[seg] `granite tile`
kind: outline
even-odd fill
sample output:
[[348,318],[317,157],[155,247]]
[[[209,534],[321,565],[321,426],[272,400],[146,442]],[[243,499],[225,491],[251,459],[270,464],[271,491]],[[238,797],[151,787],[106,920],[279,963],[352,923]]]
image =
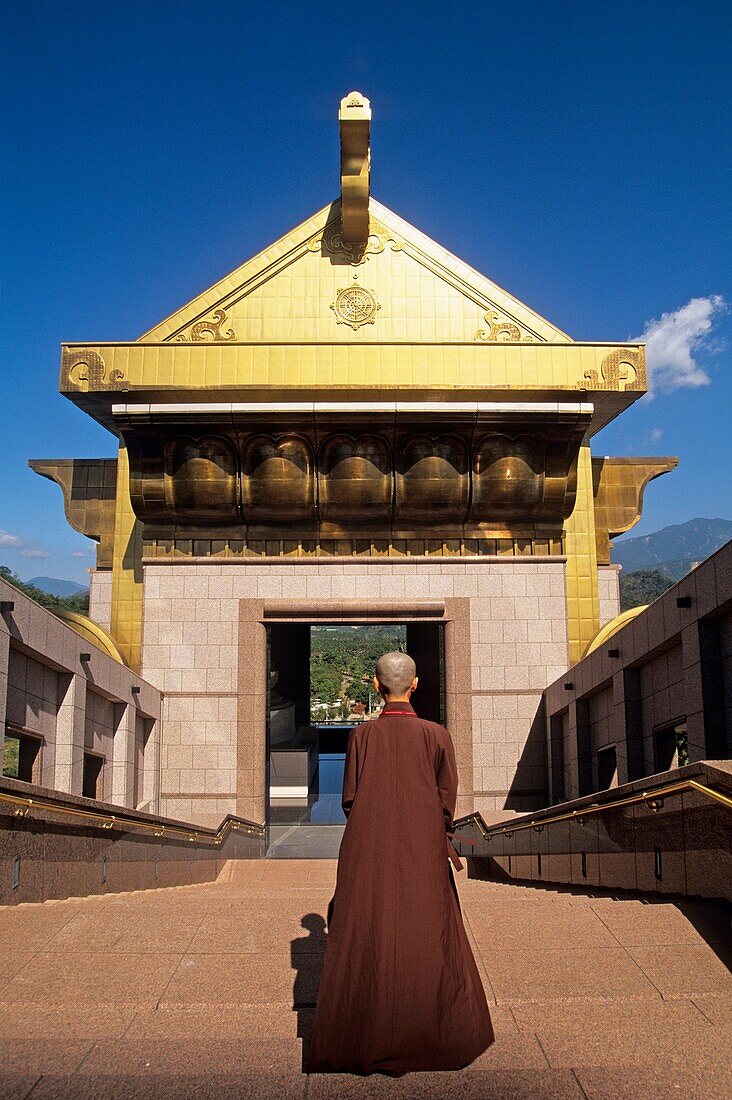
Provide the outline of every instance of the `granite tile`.
[[2,1095],[3,1083],[9,1075],[36,1077],[41,1074],[63,1074],[72,1073],[77,1070],[92,1045],[91,1039],[71,1039],[50,1035],[21,1038],[5,1035],[0,1043],[0,1095]]
[[592,910],[575,907],[558,909],[550,903],[546,905],[539,904],[529,907],[511,907],[502,920],[500,913],[484,913],[477,907],[468,910],[468,920],[477,940],[492,951],[520,950],[529,942],[533,948],[557,948],[565,945],[593,947],[617,947],[617,940],[599,917]]
[[139,1013],[137,1005],[121,1003],[105,1005],[103,1014],[95,1011],[70,1012],[67,1005],[28,1003],[24,1004],[20,1013],[16,1004],[0,1001],[0,1011],[6,1019],[12,1018],[12,1034],[8,1037],[15,1041],[45,1040],[52,1036],[60,1041],[79,1042],[87,1039],[86,1050],[94,1040],[113,1040],[121,1037]]
[[33,1095],[44,1100],[98,1100],[101,1096],[108,1100],[140,1100],[147,1097],[157,1100],[189,1100],[193,1095],[198,1100],[219,1100],[223,1097],[246,1096],[247,1100],[270,1100],[275,1096],[284,1100],[303,1100],[305,1092],[305,1080],[304,1076],[263,1073],[249,1073],[245,1075],[216,1070],[194,1074],[168,1075],[156,1073],[152,1066],[139,1075],[127,1074],[119,1076],[98,1071],[67,1076],[48,1076],[41,1079],[33,1090]]
[[662,946],[703,945],[704,941],[722,943],[729,940],[729,918],[725,916],[722,908],[712,907],[712,903],[701,903],[686,899],[673,902],[659,899],[624,899],[594,898],[589,901],[590,906],[619,942],[628,947],[641,946]]
[[729,1100],[729,1083],[707,1080],[706,1075],[656,1067],[651,1069],[638,1067],[616,1069],[576,1066],[576,1077],[587,1100],[637,1100],[641,1096],[646,1100],[667,1100],[671,1096],[682,1097],[686,1100]]
[[701,1069],[712,1058],[724,1058],[725,1051],[719,1048],[719,1033],[689,1000],[665,1002],[660,1000],[645,1002],[641,1012],[637,1003],[621,1001],[606,1003],[513,1005],[512,1011],[520,1031],[537,1035],[550,1065],[557,1068],[577,1066],[628,1067],[653,1065],[683,1070],[692,1064]]
[[527,945],[520,954],[515,951],[492,950],[483,957],[498,1002],[566,1000],[579,998],[596,999],[612,999],[617,997],[645,999],[658,999],[658,990],[644,973],[639,964],[622,950],[610,948],[537,948]]
[[671,946],[632,946],[627,948],[628,953],[659,990],[665,998],[716,992],[728,994],[732,993],[732,973],[720,958],[706,947],[684,944]]
[[9,1072],[0,1074],[0,1100],[24,1100],[41,1079],[40,1075],[30,1075],[22,1072],[18,1073]]
[[311,1074],[308,1083],[308,1100],[356,1100],[361,1097],[376,1100],[393,1097],[402,1100],[484,1100],[549,1100],[581,1100],[583,1095],[575,1077],[570,1071],[557,1071],[546,1068],[540,1069],[520,1068],[489,1071],[455,1071],[438,1074],[410,1073],[401,1078],[393,1079],[377,1074],[362,1078],[341,1074]]
[[319,954],[305,953],[295,959],[297,972],[283,965],[283,958],[290,958],[287,949],[274,953],[257,953],[229,952],[226,958],[226,965],[221,967],[221,955],[211,954],[189,955],[182,959],[161,998],[163,1003],[266,1003],[290,1001],[295,997],[297,1003],[314,1003],[321,966]]
[[5,985],[0,994],[5,1002],[16,1004],[20,1002],[49,1003],[73,1005],[104,1003],[156,1001],[166,987],[180,960],[180,955],[153,955],[135,954],[117,955],[107,952],[78,951],[71,954],[44,953],[35,956]]

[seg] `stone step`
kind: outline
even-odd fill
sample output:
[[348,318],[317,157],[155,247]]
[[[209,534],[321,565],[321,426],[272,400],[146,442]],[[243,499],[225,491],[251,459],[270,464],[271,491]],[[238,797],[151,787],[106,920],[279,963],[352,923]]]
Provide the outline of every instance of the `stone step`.
[[305,1075],[302,1070],[326,939],[325,911],[335,883],[336,860],[232,860],[213,883],[0,909],[0,1009],[7,1024],[0,1040],[0,1097],[225,1097],[459,1097],[556,1098],[719,1097],[732,1095],[732,988],[729,909],[716,903],[571,890],[469,879],[464,871],[456,875],[465,925],[485,988],[497,1041],[466,1070],[448,1074],[411,1074],[399,1080],[345,1075]]

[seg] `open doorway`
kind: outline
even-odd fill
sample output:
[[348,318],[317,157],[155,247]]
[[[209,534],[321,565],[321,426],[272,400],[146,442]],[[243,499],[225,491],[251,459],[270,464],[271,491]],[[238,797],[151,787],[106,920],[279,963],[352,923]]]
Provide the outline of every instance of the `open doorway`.
[[377,717],[383,703],[371,683],[377,657],[388,650],[406,650],[416,661],[420,685],[412,700],[419,716],[445,723],[444,627],[442,622],[383,623],[281,623],[267,626],[268,682],[267,715],[267,822],[272,825],[341,825],[346,821],[340,805],[347,740],[355,724]]

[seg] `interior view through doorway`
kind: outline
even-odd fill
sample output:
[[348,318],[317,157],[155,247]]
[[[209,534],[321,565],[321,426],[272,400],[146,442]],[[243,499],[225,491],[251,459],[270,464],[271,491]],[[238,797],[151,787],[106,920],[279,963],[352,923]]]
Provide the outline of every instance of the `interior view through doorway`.
[[350,623],[273,623],[267,627],[268,690],[267,705],[267,765],[266,772],[267,818],[270,834],[281,838],[299,826],[343,826],[345,819],[341,806],[342,783],[348,737],[355,724],[377,716],[383,704],[372,683],[376,657],[390,650],[405,650],[415,659],[420,683],[412,701],[419,716],[445,723],[444,653],[444,624],[440,622]]

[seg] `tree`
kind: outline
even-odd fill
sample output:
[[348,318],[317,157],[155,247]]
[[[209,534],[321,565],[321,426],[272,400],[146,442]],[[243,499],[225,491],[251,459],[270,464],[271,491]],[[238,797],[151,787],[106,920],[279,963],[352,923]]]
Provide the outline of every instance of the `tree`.
[[0,564],[0,578],[21,591],[42,606],[50,610],[62,609],[83,614],[88,614],[89,602],[89,591],[85,590],[70,596],[62,597],[57,597],[23,581],[8,567]]
[[622,611],[652,602],[665,592],[675,581],[660,570],[638,570],[620,578],[620,606]]
[[313,627],[311,631],[311,702],[334,703],[347,699],[356,703],[368,704],[369,690],[377,658],[383,653],[392,650],[404,650],[406,646],[406,627],[398,625],[376,625],[355,627]]

